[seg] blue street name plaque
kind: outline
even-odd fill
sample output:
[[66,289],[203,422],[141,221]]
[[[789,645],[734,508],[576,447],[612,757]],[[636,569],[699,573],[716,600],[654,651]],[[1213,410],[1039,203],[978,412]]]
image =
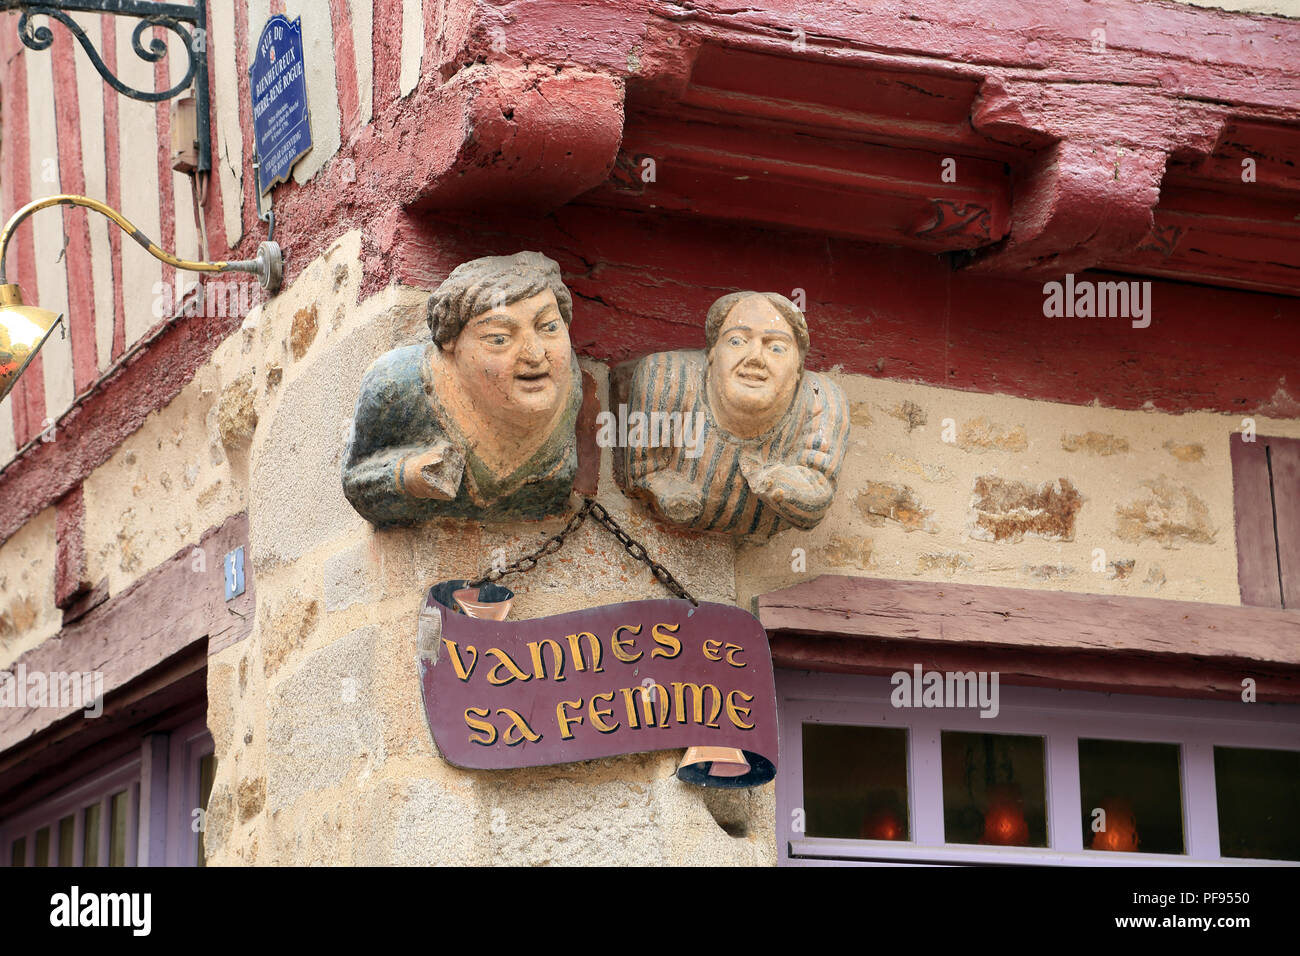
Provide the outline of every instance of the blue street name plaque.
[[258,190],[264,195],[276,184],[287,180],[295,163],[312,148],[302,43],[301,17],[291,22],[285,16],[276,14],[267,21],[261,32],[249,70],[257,155],[260,161]]

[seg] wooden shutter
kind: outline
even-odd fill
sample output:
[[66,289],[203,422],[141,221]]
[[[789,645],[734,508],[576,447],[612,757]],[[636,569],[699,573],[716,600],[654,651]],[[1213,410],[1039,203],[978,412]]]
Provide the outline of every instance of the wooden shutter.
[[1258,436],[1254,442],[1243,441],[1241,434],[1235,433],[1230,438],[1234,488],[1234,504],[1240,593],[1242,604],[1283,608],[1300,608],[1300,440]]

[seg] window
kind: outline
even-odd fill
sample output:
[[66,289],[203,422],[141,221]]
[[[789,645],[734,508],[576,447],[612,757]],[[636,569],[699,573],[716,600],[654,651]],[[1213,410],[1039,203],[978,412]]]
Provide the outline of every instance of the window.
[[1214,768],[1221,855],[1228,857],[1300,860],[1300,753],[1283,751],[1235,747],[1214,747]]
[[1231,443],[1239,585],[1242,604],[1282,608],[1300,608],[1300,440],[1256,436],[1253,442],[1245,441],[1240,433],[1233,433]]
[[5,822],[0,828],[10,849],[10,866],[131,866],[136,864],[134,815],[138,808],[141,760],[138,754],[101,769],[52,799]]
[[993,862],[1011,864],[1180,864],[1247,860],[1300,861],[1300,706],[1187,700],[1002,686],[998,716],[984,719],[977,708],[894,708],[889,678],[777,670],[782,752],[777,781],[777,827],[781,863],[790,865]]
[[808,723],[802,726],[803,750],[808,756],[804,778],[805,805],[807,809],[807,833],[825,837],[908,840],[906,730],[898,729]]
[[6,848],[2,859],[11,866],[123,867],[141,865],[203,865],[197,809],[205,808],[215,770],[212,739],[200,719],[166,734],[152,734],[143,738],[137,752],[86,774],[79,782],[0,822],[0,847]]
[[165,860],[169,866],[204,866],[201,836],[215,769],[213,740],[201,720],[172,732],[169,742],[169,765],[178,769],[168,776],[168,836]]
[[947,843],[1047,847],[1044,741],[1042,737],[1019,735],[942,731],[940,735],[943,789],[944,834]]

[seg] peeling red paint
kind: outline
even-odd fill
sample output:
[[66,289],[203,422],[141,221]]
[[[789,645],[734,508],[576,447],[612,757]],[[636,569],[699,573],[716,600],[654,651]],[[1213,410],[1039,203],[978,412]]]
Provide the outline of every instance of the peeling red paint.
[[82,486],[78,486],[58,501],[56,508],[56,553],[55,602],[57,607],[66,608],[91,587],[88,575],[84,538],[85,507]]
[[[114,209],[122,209],[121,171],[121,148],[119,132],[119,107],[116,92],[110,89],[107,95],[101,93],[105,134],[106,203]],[[122,233],[114,228],[109,228],[109,237],[113,295],[113,329],[111,349],[111,359],[116,360],[125,350],[125,310],[122,253]],[[102,55],[107,68],[116,75],[117,68],[115,16],[104,13],[101,17]]]
[[340,137],[342,143],[347,143],[360,125],[360,111],[356,60],[353,42],[351,11],[347,0],[329,0],[330,16],[333,26],[333,41],[336,79],[340,109]]
[[[64,30],[51,48],[54,85],[63,89],[54,104],[59,150],[60,191],[82,195],[86,193],[83,144],[81,136],[79,90],[76,83],[75,44],[70,32]],[[96,319],[92,270],[88,268],[68,268],[66,272],[68,311],[79,319],[69,322],[75,393],[80,393],[92,383],[97,374]],[[89,214],[85,209],[65,207],[62,212],[67,245],[65,255],[68,262],[91,263],[91,249]],[[93,109],[98,104],[88,104]]]
[[[3,64],[5,87],[13,107],[5,112],[3,134],[0,138],[0,148],[5,148],[4,168],[8,175],[1,177],[6,210],[15,210],[31,199],[30,140],[26,62],[21,54],[22,48],[14,31],[0,31],[0,60]],[[45,415],[45,394],[42,356],[38,353],[11,392],[11,401],[15,440],[20,446],[40,433]],[[35,244],[31,229],[17,231],[11,243],[8,262],[9,280],[28,290],[36,289]]]

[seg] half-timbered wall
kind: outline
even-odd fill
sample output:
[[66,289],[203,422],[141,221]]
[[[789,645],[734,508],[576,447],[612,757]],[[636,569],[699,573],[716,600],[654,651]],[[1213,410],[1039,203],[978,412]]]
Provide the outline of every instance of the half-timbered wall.
[[[1041,26],[949,21],[951,4],[936,1],[906,23],[855,4],[777,3],[738,13],[721,4],[593,4],[576,25],[570,3],[454,0],[211,0],[213,172],[196,222],[192,179],[169,168],[169,111],[114,95],[57,23],[51,51],[27,52],[15,35],[16,15],[0,15],[0,213],[59,190],[105,198],[164,246],[189,257],[248,258],[266,234],[253,191],[248,49],[269,13],[302,14],[314,147],[275,196],[276,236],[287,251],[286,290],[269,302],[259,290],[233,311],[172,321],[176,276],[102,221],[79,210],[42,213],[19,230],[10,266],[29,301],[70,314],[71,335],[51,341],[0,411],[0,668],[51,656],[55,637],[88,633],[101,617],[124,631],[123,603],[172,587],[193,552],[245,543],[257,600],[247,623],[204,583],[193,633],[157,628],[160,655],[207,647],[208,718],[218,761],[205,846],[215,862],[775,862],[772,790],[721,796],[679,787],[668,753],[493,775],[457,772],[435,754],[418,706],[413,621],[429,582],[470,574],[556,527],[450,523],[375,532],[343,500],[338,471],[360,376],[381,352],[425,337],[423,298],[461,260],[532,248],[558,259],[575,298],[572,341],[608,408],[617,365],[654,349],[701,346],[707,304],[737,287],[804,293],[812,342],[807,365],[839,382],[849,398],[854,432],[831,515],[812,533],[785,532],[761,547],[665,530],[619,493],[604,449],[599,499],[701,598],[754,607],[757,596],[829,574],[1239,605],[1232,445],[1243,433],[1300,439],[1300,244],[1281,212],[1300,193],[1295,2],[1247,6],[1255,15],[1114,0],[1058,20],[1058,3],[1042,3]],[[590,526],[517,585],[519,616],[661,595],[653,579]],[[1047,318],[1038,259],[1074,255],[1080,277],[1151,282],[1152,320]],[[135,85],[152,85],[122,23],[88,17],[90,37]],[[1036,218],[1016,202],[1049,172],[1064,169],[1066,203]],[[804,59],[788,32],[805,20],[838,32]],[[1097,209],[1096,164],[1112,163],[1125,198]],[[1138,97],[1075,109],[1066,95],[1091,74],[1099,96]],[[942,159],[958,157],[954,198],[931,202]],[[1093,19],[1107,23],[1109,52],[1090,67]],[[1260,195],[1239,179],[1242,155],[1258,158]],[[660,159],[656,184],[638,178],[643,157]],[[1134,123],[1144,96],[1164,126]],[[122,682],[148,670],[135,648]],[[215,551],[191,573],[220,575]],[[100,379],[144,339],[152,344]],[[1114,124],[1115,142],[1089,139]]]

